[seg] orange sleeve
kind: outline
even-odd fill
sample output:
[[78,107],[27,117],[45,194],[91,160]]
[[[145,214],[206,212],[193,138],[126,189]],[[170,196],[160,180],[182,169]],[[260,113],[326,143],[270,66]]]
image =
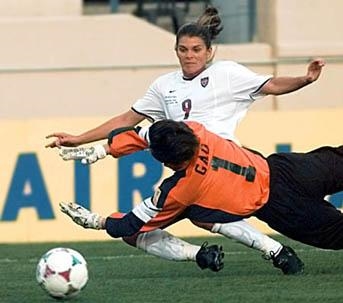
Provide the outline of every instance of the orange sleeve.
[[143,150],[147,148],[148,144],[145,139],[141,138],[138,133],[139,129],[140,128],[128,127],[123,128],[115,129],[110,134],[108,138],[108,142],[110,149],[110,153],[113,157],[117,158],[134,153],[135,152]]

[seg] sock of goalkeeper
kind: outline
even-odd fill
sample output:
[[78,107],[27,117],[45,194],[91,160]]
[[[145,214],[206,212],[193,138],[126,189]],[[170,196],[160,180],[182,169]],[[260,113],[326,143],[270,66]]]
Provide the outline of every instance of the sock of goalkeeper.
[[283,246],[281,243],[271,238],[260,232],[254,228],[248,223],[244,220],[228,223],[215,223],[210,231],[213,233],[218,233],[237,241],[251,248],[261,251],[265,256],[270,257],[273,255],[276,256],[281,250]]
[[[135,245],[132,243],[130,244],[144,251],[155,256],[170,260],[179,261],[195,260],[195,256],[202,246],[193,245],[174,236],[164,230],[158,229],[151,232],[142,233],[138,235]],[[227,237],[237,241],[249,247],[261,251],[265,256],[277,255],[282,249],[282,244],[261,233],[253,228],[246,222],[244,220],[235,222],[222,224],[218,223],[213,225],[212,232],[221,234]]]

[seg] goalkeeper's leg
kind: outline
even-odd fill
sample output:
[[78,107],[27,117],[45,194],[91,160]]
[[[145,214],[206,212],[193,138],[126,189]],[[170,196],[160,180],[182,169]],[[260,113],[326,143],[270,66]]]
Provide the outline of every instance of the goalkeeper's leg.
[[209,245],[205,242],[202,246],[194,245],[175,237],[166,231],[159,229],[157,229],[152,231],[140,233],[130,237],[123,238],[124,241],[130,245],[138,248],[150,254],[167,260],[178,261],[195,261],[200,268],[203,269],[209,268],[213,271],[220,271],[224,266],[223,260],[224,256],[224,253],[221,246],[215,245]]
[[136,247],[152,255],[160,257],[164,259],[175,261],[195,261],[195,257],[201,246],[193,245],[175,237],[166,231],[159,229],[157,229],[152,231],[139,233],[133,236],[129,237],[123,237],[124,241],[132,246]]
[[[282,244],[275,240],[267,236],[251,226],[251,225],[244,220],[234,222],[226,223],[215,223],[210,229],[211,232],[221,234],[227,237],[237,241],[251,248],[261,251],[265,255],[269,257],[272,255],[276,255],[280,252],[282,248]],[[199,223],[193,222],[198,226],[199,226]]]
[[285,274],[298,274],[304,272],[304,264],[292,249],[283,245],[277,241],[267,236],[254,228],[244,220],[227,223],[204,223],[193,221],[193,224],[210,231],[214,233],[218,233],[245,245],[251,248],[253,248],[262,252],[265,259],[273,261],[273,265],[281,270]]
[[[176,261],[195,261],[200,268],[203,269],[209,268],[213,271],[220,271],[224,266],[223,260],[224,254],[222,247],[218,245],[209,245],[205,243],[201,246],[197,245],[193,245],[174,236],[164,230],[157,228],[148,228],[144,230],[130,237],[122,237],[123,241],[132,246],[140,249],[150,254],[167,260]],[[125,214],[119,213],[115,213],[110,216],[119,218]],[[160,221],[162,227],[164,221]]]

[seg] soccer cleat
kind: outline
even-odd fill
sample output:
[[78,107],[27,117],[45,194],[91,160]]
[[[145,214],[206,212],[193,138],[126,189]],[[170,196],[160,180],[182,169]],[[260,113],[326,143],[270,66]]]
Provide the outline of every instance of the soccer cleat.
[[208,246],[208,242],[204,242],[196,255],[196,262],[198,266],[202,269],[204,269],[208,268],[216,272],[220,271],[224,266],[223,257],[224,259],[224,253],[222,247],[223,246],[214,245]]
[[304,264],[292,248],[284,245],[280,252],[276,255],[272,253],[270,258],[273,262],[273,264],[276,268],[280,268],[285,275],[295,275],[302,274],[304,271]]
[[66,203],[62,202],[58,205],[60,206],[60,210],[67,215],[77,224],[85,228],[96,229],[102,229],[101,222],[101,216],[95,213],[90,212],[90,211],[82,206],[72,202]]

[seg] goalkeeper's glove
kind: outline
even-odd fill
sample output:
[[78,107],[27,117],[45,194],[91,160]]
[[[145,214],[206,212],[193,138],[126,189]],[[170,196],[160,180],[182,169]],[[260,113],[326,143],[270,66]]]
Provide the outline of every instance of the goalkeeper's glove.
[[82,165],[83,164],[91,164],[96,162],[97,160],[105,158],[107,154],[104,146],[100,144],[98,144],[91,147],[86,147],[68,148],[64,148],[60,149],[59,155],[61,156],[63,160],[81,160]]
[[102,224],[101,222],[103,218],[99,215],[95,213],[90,212],[90,211],[82,206],[72,202],[66,203],[62,202],[58,205],[60,206],[60,210],[67,215],[77,224],[85,228],[96,229],[98,230],[103,228]]

